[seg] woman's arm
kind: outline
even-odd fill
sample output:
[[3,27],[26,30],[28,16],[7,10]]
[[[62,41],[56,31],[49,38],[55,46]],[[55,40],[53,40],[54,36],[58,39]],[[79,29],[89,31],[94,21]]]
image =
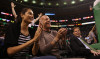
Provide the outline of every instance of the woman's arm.
[[[35,55],[37,54],[39,49],[39,45],[38,42],[40,38],[37,38],[37,39],[34,43],[32,50],[32,54]],[[42,24],[39,23],[39,25],[35,34],[35,36],[39,35],[40,37],[42,30]]]
[[32,49],[32,54],[35,55],[38,53],[39,48],[39,44],[36,42],[35,41]]
[[36,19],[35,18],[34,23],[38,21],[43,14],[41,12]]
[[34,36],[34,38],[29,41],[28,41],[25,43],[21,45],[16,46],[7,48],[7,52],[9,56],[11,56],[25,48],[31,45],[35,42],[36,42],[37,38],[38,40],[39,34],[38,32],[38,34]]
[[17,15],[14,8],[15,6],[13,2],[11,2],[11,6],[13,15],[14,15],[15,19],[17,18]]
[[11,56],[25,48],[31,45],[32,45],[33,41],[34,43],[35,38],[33,38],[33,39],[21,45],[16,46],[7,48],[7,52],[9,56]]

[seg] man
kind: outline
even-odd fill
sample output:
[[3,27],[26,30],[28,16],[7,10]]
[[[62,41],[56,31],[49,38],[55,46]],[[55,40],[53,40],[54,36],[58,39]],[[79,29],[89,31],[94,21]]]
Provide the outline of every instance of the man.
[[55,56],[59,59],[60,57],[60,49],[64,48],[62,47],[65,46],[66,46],[65,38],[66,32],[67,34],[67,29],[65,28],[58,29],[60,30],[58,32],[53,30],[50,30],[51,25],[50,20],[50,18],[48,16],[44,15],[39,19],[41,20],[39,20],[42,26],[42,30],[43,30],[40,37],[39,43],[40,51],[42,54],[43,55],[50,55]]
[[74,27],[73,30],[73,35],[70,40],[70,45],[72,49],[73,52],[75,53],[74,56],[83,57],[87,57],[85,58],[92,56],[92,55],[97,56],[100,54],[99,49],[97,52],[91,49],[90,48],[89,46],[84,43],[86,41],[82,41],[85,39],[81,36],[80,28],[78,27]]

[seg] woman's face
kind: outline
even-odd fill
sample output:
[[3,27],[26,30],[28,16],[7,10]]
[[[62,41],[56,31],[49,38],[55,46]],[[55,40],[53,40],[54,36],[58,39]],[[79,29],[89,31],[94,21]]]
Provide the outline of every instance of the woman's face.
[[22,19],[23,22],[24,20],[24,22],[29,24],[33,21],[34,17],[34,14],[32,10],[30,9],[29,9],[24,13],[26,14],[21,15]]

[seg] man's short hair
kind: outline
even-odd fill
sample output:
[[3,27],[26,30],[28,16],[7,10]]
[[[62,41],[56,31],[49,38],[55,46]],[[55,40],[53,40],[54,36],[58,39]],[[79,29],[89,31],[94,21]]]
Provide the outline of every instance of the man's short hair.
[[78,27],[74,27],[73,29],[73,33],[75,29],[78,28],[80,31],[80,28]]
[[46,16],[48,15],[45,15],[41,16],[39,20],[42,20],[40,19],[44,16]]

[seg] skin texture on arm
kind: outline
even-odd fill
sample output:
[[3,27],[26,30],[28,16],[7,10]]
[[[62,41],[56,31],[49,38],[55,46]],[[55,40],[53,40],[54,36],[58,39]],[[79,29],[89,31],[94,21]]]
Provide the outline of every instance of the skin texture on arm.
[[14,8],[16,5],[12,2],[11,1],[11,6],[12,12],[16,20],[17,16],[17,15]]
[[[38,42],[40,38],[38,37],[34,43],[32,50],[32,54],[35,55],[37,54],[39,49],[39,45]],[[42,31],[41,27],[39,26],[41,26],[40,23],[35,34],[35,36],[40,36]]]
[[38,53],[39,48],[39,44],[36,42],[35,41],[32,49],[32,54],[35,55]]
[[25,48],[29,46],[33,43],[35,39],[33,37],[33,39],[21,45],[13,47],[9,47],[7,50],[8,55],[11,56]]
[[41,12],[36,19],[35,18],[34,23],[36,23],[40,18],[43,14]]

